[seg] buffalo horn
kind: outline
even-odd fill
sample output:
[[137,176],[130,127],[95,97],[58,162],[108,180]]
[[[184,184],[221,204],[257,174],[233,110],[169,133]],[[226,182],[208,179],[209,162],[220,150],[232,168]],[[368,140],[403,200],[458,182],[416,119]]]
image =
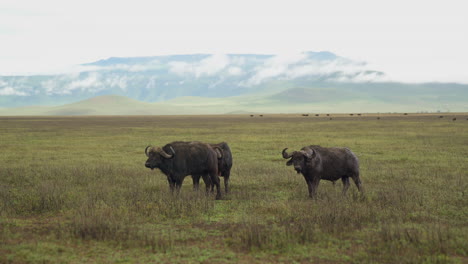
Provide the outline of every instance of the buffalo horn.
[[[168,159],[173,157],[174,154],[169,154],[165,152],[162,148],[159,148],[158,147],[157,152],[161,154],[162,157],[163,155],[163,157]],[[173,149],[171,148],[173,147],[170,147],[172,152],[174,153]]]
[[217,154],[217,158],[220,159],[223,157],[223,156],[221,148],[217,147],[214,147],[214,149]]
[[149,145],[145,148],[145,153],[148,158],[149,156],[149,154],[147,152],[148,148],[152,147]]
[[292,155],[293,154],[289,154],[285,151],[289,148],[285,148],[284,150],[283,148],[282,154],[284,159],[287,159],[291,157]]

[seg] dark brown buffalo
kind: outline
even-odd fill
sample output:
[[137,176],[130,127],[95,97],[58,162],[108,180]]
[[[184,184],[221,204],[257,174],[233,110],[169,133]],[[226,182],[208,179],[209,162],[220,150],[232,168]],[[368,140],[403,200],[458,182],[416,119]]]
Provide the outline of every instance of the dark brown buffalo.
[[308,186],[309,196],[313,198],[316,197],[317,188],[320,180],[328,180],[333,182],[339,179],[341,179],[343,183],[343,194],[345,194],[350,185],[349,178],[353,179],[353,180],[360,192],[362,189],[359,174],[359,164],[357,156],[347,148],[327,148],[315,145],[303,147],[300,151],[295,151],[290,154],[286,153],[287,147],[282,152],[283,158],[287,159],[292,158],[285,164],[289,166],[293,165],[297,173],[302,173]]
[[[221,196],[220,183],[218,175],[218,154],[210,145],[199,142],[183,142],[179,141],[166,144],[163,148],[146,146],[145,153],[148,158],[145,164],[146,167],[152,169],[159,168],[167,177],[171,191],[179,191],[185,177],[189,175],[200,175],[204,177],[204,180],[208,181],[216,187],[217,191],[216,198],[220,200]],[[210,188],[207,185],[207,190]]]
[[[232,167],[233,162],[232,158],[232,154],[229,146],[226,142],[222,142],[217,144],[209,144],[218,154],[218,175],[224,177],[225,192],[229,194],[229,183],[230,171]],[[200,175],[192,175],[193,180],[194,188],[198,190]],[[206,181],[205,179],[209,180],[209,178],[203,178],[205,185],[209,186],[211,183]]]

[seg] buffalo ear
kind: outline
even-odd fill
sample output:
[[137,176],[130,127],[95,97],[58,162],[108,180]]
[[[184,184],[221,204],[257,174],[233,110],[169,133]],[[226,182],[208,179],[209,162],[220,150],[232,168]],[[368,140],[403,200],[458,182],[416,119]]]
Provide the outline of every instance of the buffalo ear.
[[316,151],[314,150],[312,150],[312,158],[315,158],[316,156]]
[[291,160],[287,161],[286,165],[289,166],[291,166],[293,163],[293,159],[289,159]]
[[314,159],[316,156],[316,151],[312,149],[306,149],[308,150],[304,150],[303,153],[305,157],[309,160]]

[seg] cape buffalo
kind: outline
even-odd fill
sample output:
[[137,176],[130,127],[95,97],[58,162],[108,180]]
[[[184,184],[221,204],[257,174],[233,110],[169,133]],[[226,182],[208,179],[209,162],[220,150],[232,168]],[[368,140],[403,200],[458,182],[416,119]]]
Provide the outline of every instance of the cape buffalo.
[[[229,146],[226,142],[222,142],[217,144],[209,144],[218,154],[218,175],[224,177],[224,181],[225,191],[227,194],[229,191],[229,183],[230,171],[232,167],[233,162],[232,161],[232,154]],[[192,175],[194,186],[197,190],[199,183],[200,175]],[[206,181],[205,178],[203,180],[208,187],[211,183]],[[209,178],[206,179],[209,180]]]
[[217,190],[216,199],[220,199],[221,197],[220,183],[218,175],[218,154],[212,147],[207,144],[199,142],[179,142],[168,143],[163,148],[147,146],[145,152],[148,158],[145,164],[146,167],[151,169],[158,168],[166,175],[171,191],[179,191],[185,177],[189,175],[201,175],[205,181],[208,181],[215,186]]
[[352,178],[358,189],[360,192],[362,189],[359,174],[359,164],[357,156],[347,148],[327,148],[315,145],[303,147],[300,151],[295,151],[290,154],[286,153],[287,147],[282,152],[283,158],[287,159],[292,158],[285,164],[289,166],[293,165],[297,173],[302,173],[307,183],[310,197],[315,198],[320,179],[328,180],[333,182],[341,178],[343,185],[343,194],[345,194],[350,185],[349,178]]

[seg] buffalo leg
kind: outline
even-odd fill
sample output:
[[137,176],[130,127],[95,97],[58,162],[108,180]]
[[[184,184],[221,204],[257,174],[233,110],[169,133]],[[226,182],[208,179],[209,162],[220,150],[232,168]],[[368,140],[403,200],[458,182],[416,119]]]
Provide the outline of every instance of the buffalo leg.
[[216,196],[216,200],[221,199],[222,195],[221,196],[220,184],[220,180],[218,176],[217,172],[211,172],[210,175],[211,182],[215,187],[216,185],[216,192],[217,190]]
[[230,171],[226,171],[224,175],[224,179],[225,191],[227,193],[229,193],[229,183]]
[[313,191],[312,180],[305,177],[304,177],[308,187],[309,197],[312,198],[313,198]]
[[196,191],[200,190],[199,189],[199,185],[200,175],[192,175],[193,185],[193,189]]
[[312,194],[315,199],[317,196],[317,191],[320,180],[319,178],[314,178],[312,181]]
[[207,195],[210,191],[210,188],[212,192],[213,190],[213,185],[211,181],[210,176],[206,174],[204,174],[203,173],[202,178],[205,184],[206,190]]
[[359,177],[359,175],[356,175],[352,177],[353,180],[358,190],[358,191],[362,192],[362,186],[361,181]]
[[349,181],[349,177],[342,177],[343,189],[342,193],[344,194],[342,195],[346,195],[346,193],[350,185]]
[[316,198],[317,189],[319,184],[320,179],[318,178],[314,178],[312,179],[306,179],[307,185],[308,185],[309,197],[312,198]]
[[307,181],[309,196],[311,198],[313,198],[313,187],[311,181]]
[[181,180],[177,180],[179,181],[175,181],[175,188],[177,195],[181,192],[180,191],[182,184],[183,181]]
[[171,193],[173,193],[175,189],[175,181],[174,181],[169,177],[167,177],[167,178],[169,185],[169,186]]

